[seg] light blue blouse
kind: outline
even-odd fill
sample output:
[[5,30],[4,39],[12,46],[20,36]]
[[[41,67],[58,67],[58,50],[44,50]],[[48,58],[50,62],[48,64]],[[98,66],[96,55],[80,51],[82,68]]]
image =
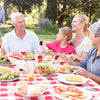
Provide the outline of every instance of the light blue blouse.
[[80,66],[90,72],[98,76],[100,76],[100,53],[96,58],[95,55],[96,57],[97,47],[92,48],[88,53],[87,56],[84,60],[79,63],[78,62],[79,66]]

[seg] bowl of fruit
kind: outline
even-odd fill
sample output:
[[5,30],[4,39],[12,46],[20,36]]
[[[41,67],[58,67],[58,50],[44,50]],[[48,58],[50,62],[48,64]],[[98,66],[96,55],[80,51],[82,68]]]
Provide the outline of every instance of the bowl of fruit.
[[53,75],[57,70],[57,65],[52,64],[48,63],[39,63],[38,62],[37,67],[38,72],[44,76],[46,76]]

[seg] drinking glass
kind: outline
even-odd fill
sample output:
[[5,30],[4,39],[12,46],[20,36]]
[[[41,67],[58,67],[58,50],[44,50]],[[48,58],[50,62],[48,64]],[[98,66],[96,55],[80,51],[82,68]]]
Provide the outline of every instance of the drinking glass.
[[26,61],[26,72],[29,73],[34,73],[35,65],[35,61],[33,60],[30,60]]

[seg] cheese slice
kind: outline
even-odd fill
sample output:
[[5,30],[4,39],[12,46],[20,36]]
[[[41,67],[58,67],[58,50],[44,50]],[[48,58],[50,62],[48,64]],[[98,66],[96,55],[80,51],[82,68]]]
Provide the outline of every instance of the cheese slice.
[[0,67],[0,72],[11,72],[12,70],[12,69],[7,67],[1,66]]
[[67,75],[64,77],[66,81],[79,82],[83,82],[83,76],[70,74],[68,75]]

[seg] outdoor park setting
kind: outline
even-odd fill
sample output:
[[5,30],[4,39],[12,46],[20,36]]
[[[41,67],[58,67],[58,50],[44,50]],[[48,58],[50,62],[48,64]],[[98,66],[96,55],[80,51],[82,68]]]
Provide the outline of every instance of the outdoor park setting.
[[[25,16],[27,28],[31,30],[36,32],[37,35],[38,33],[39,38],[44,40],[45,41],[49,42],[49,40],[52,41],[56,40],[56,35],[58,31],[58,28],[61,27],[66,26],[71,27],[71,23],[72,19],[73,18],[75,14],[79,13],[87,15],[89,18],[90,23],[96,22],[100,17],[100,1],[98,0],[27,0],[2,0],[2,6],[5,10],[6,16],[6,24],[8,24],[12,25],[11,20],[11,15],[13,12],[17,12],[19,11],[25,14]],[[2,28],[2,37],[9,31],[13,29],[13,25],[11,28],[3,30]],[[49,36],[44,36],[46,35],[51,35]],[[52,38],[48,40],[47,38]]]
[[100,100],[100,0],[0,0],[0,100]]

